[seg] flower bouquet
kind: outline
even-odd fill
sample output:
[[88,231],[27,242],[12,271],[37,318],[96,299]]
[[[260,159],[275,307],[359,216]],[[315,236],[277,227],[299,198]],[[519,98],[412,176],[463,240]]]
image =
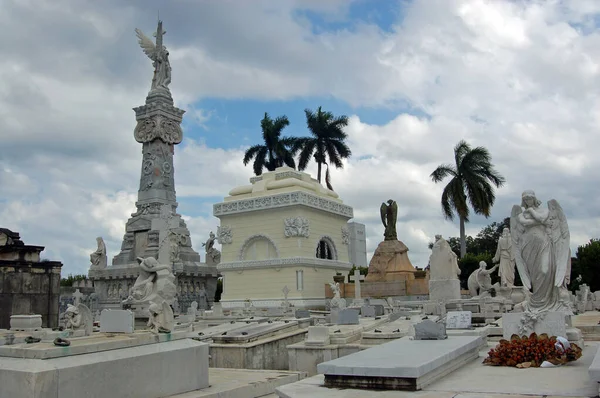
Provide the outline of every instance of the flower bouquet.
[[483,364],[494,366],[509,366],[521,368],[540,367],[545,362],[554,365],[561,365],[579,359],[582,355],[582,351],[580,347],[575,344],[568,342],[565,338],[550,337],[546,334],[538,335],[533,333],[528,337],[524,336],[512,335],[510,341],[504,339],[500,341],[498,345],[489,351],[488,356],[484,361]]

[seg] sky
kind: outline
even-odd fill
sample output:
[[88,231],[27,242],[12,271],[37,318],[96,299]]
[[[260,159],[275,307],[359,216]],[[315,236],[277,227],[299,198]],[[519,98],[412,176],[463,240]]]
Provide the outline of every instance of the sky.
[[[95,236],[103,236],[110,260],[119,251],[128,217],[134,212],[141,166],[141,145],[134,140],[135,115],[132,108],[143,104],[151,83],[153,67],[136,42],[135,27],[149,35],[155,31],[158,12],[167,32],[163,42],[169,48],[172,71],[171,89],[176,105],[184,110],[184,141],[175,148],[175,179],[179,208],[191,232],[196,251],[220,222],[212,214],[212,204],[222,200],[234,186],[247,185],[253,169],[241,163],[245,149],[261,142],[260,121],[266,111],[274,117],[286,114],[291,122],[284,135],[308,136],[303,109],[322,109],[350,117],[346,131],[352,154],[341,169],[331,169],[332,185],[344,202],[354,208],[354,221],[366,224],[368,259],[384,236],[378,206],[390,198],[398,201],[398,238],[408,246],[413,265],[426,267],[434,235],[458,236],[458,222],[443,219],[440,202],[443,184],[434,184],[429,176],[440,163],[453,163],[453,148],[462,138],[473,146],[485,146],[507,183],[499,190],[490,218],[472,217],[466,233],[474,236],[484,226],[507,217],[525,189],[534,189],[541,201],[559,200],[569,221],[572,249],[600,236],[599,127],[600,0],[499,1],[495,0],[133,0],[5,0],[0,2],[3,43],[0,64],[0,226],[19,232],[25,244],[46,246],[43,257],[64,262],[63,275],[88,273],[90,253],[96,249]],[[316,176],[316,166],[312,163],[306,171]]]

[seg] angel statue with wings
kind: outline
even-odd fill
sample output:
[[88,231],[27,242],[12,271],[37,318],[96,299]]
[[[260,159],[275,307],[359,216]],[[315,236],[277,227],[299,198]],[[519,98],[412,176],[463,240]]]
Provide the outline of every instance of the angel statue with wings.
[[396,224],[397,218],[397,213],[398,209],[397,204],[394,200],[390,199],[387,203],[382,203],[380,209],[381,219],[383,224],[385,228],[384,236],[386,241],[389,240],[397,240]]
[[163,35],[167,32],[162,30],[162,21],[158,21],[158,25],[156,33],[154,35],[156,38],[156,44],[139,29],[134,29],[139,40],[139,43],[145,54],[153,61],[154,71],[154,75],[152,81],[151,92],[157,90],[162,90],[169,91],[168,85],[171,83],[171,69],[168,57],[169,53],[163,44]]
[[570,236],[566,218],[560,204],[555,200],[549,200],[547,209],[542,206],[542,202],[537,199],[533,191],[528,190],[523,192],[521,206],[517,205],[513,206],[510,222],[511,237],[513,244],[516,266],[524,287],[532,293],[522,305],[524,311],[532,312],[551,311],[563,311],[572,314],[566,289],[568,265],[570,258]]

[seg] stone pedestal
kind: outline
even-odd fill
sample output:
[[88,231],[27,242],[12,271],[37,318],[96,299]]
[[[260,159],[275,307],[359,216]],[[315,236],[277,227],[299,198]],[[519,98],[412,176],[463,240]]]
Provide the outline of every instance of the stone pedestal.
[[404,243],[398,240],[386,240],[379,244],[369,264],[369,270],[366,278],[366,282],[380,282],[402,280],[410,280],[415,278],[414,273],[417,271],[410,261],[408,254],[408,248]]
[[536,319],[523,312],[507,313],[502,316],[503,337],[508,340],[513,334],[529,336],[533,332],[539,335],[546,333],[549,336],[556,336],[567,337],[567,315],[562,312],[546,312],[538,315]]
[[457,279],[450,279],[446,280],[429,280],[429,293],[430,301],[437,302],[441,301],[456,300],[461,298],[460,289],[460,281]]

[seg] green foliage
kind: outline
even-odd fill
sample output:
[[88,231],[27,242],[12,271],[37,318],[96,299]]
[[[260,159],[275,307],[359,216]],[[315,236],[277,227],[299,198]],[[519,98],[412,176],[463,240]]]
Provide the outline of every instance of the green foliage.
[[345,142],[347,135],[343,130],[348,124],[348,117],[344,115],[336,117],[330,112],[323,112],[320,106],[315,112],[309,109],[305,109],[306,121],[311,137],[298,138],[294,143],[292,151],[295,155],[299,150],[299,157],[298,166],[299,170],[305,170],[312,157],[318,165],[317,175],[317,179],[321,184],[321,173],[323,164],[327,165],[326,180],[329,189],[333,189],[329,181],[328,165],[332,164],[337,168],[343,168],[342,160],[351,157],[351,151]]
[[469,221],[469,203],[475,213],[489,217],[495,198],[494,186],[501,187],[506,180],[494,168],[491,162],[491,156],[486,148],[482,147],[473,148],[462,139],[454,148],[454,164],[443,164],[437,167],[430,175],[433,182],[439,183],[448,177],[452,177],[442,192],[441,203],[443,214],[446,219],[453,220],[456,212],[460,221],[461,257],[466,254],[465,229],[464,224]]
[[219,278],[217,281],[216,289],[214,298],[214,302],[220,302],[223,290],[223,282],[222,278]]
[[[571,281],[570,288],[572,291],[576,291],[580,284],[586,283],[592,292],[595,291],[600,290],[600,239],[592,239],[586,244],[579,246],[576,253],[576,257],[572,259],[571,270]],[[576,280],[579,274],[583,277],[581,283]]]
[[87,280],[87,276],[82,274],[76,275],[69,274],[66,278],[62,278],[60,284],[60,286],[67,287],[71,287],[75,281]]
[[354,283],[354,280],[352,280],[351,281],[350,276],[353,276],[356,269],[358,269],[360,273],[360,275],[362,275],[366,276],[368,273],[368,267],[361,267],[363,266],[358,267],[355,265],[353,265],[353,266],[349,272],[348,274],[348,278],[347,279],[349,283]]
[[253,170],[256,175],[261,175],[264,168],[271,171],[284,165],[295,168],[295,162],[291,150],[297,139],[293,137],[285,137],[281,138],[281,134],[284,128],[289,125],[289,121],[286,115],[278,117],[274,120],[266,112],[261,122],[261,126],[264,145],[255,145],[249,148],[245,153],[243,160],[245,166],[254,158]]

